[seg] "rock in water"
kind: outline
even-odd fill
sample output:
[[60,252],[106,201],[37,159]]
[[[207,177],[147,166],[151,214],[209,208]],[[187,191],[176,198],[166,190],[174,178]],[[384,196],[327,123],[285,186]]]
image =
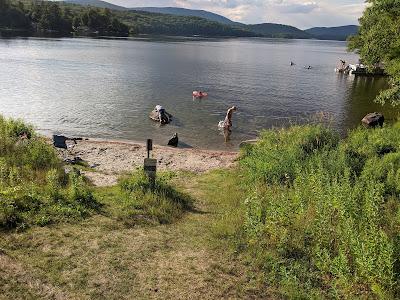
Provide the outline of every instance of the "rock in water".
[[170,146],[177,147],[178,145],[178,135],[176,132],[170,140],[169,139],[168,145]]
[[384,122],[384,118],[383,114],[375,112],[373,113],[371,113],[365,116],[362,120],[363,125],[368,128],[374,128],[379,125],[381,127],[382,127]]

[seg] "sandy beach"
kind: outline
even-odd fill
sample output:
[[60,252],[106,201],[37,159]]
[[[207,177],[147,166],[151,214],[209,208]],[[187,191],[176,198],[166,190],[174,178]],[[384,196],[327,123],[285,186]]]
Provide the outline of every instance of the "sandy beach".
[[[70,147],[68,151],[64,151],[61,156],[71,158],[78,157],[88,164],[91,170],[85,170],[81,172],[96,186],[107,186],[116,184],[119,176],[142,166],[145,157],[147,157],[146,144],[128,141],[116,141],[96,139],[85,139],[74,144],[69,142]],[[181,170],[199,173],[219,168],[228,168],[234,165],[239,153],[237,152],[216,151],[210,150],[203,150],[191,148],[176,148],[165,146],[153,145],[153,150],[150,157],[157,159],[157,166],[158,170],[166,170],[177,171]]]

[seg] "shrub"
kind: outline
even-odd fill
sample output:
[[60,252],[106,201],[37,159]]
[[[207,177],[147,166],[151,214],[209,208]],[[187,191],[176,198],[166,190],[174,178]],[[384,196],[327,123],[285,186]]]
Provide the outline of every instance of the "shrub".
[[347,138],[339,142],[336,134],[320,126],[308,126],[263,132],[260,143],[243,151],[240,165],[247,182],[246,216],[243,224],[247,242],[246,250],[253,264],[260,268],[269,284],[276,287],[282,296],[291,298],[306,295],[310,297],[348,298],[361,297],[394,298],[400,295],[400,269],[398,260],[400,217],[400,138],[399,123],[391,127],[373,130],[358,129],[350,133]]
[[[21,121],[9,120],[0,116],[0,228],[10,229],[14,228],[23,229],[31,225],[44,226],[48,224],[60,221],[68,221],[87,216],[92,211],[98,208],[98,203],[80,175],[74,173],[67,178],[55,151],[44,139],[36,135],[31,126],[25,124]],[[22,133],[26,136],[21,138]]]
[[261,180],[268,184],[281,183],[292,184],[294,177],[296,168],[309,158],[310,155],[324,150],[336,147],[338,143],[338,135],[322,126],[307,126],[303,127],[299,126],[292,127],[288,129],[264,131],[261,134],[261,139],[258,146],[247,148],[241,160],[241,165],[247,173],[247,177],[253,181]]

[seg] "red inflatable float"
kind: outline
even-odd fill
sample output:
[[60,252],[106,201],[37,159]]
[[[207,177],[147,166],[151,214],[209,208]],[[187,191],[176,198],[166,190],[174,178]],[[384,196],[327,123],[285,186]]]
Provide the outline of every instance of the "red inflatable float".
[[194,92],[192,94],[194,98],[201,98],[206,97],[209,95],[205,92],[197,91],[192,91]]

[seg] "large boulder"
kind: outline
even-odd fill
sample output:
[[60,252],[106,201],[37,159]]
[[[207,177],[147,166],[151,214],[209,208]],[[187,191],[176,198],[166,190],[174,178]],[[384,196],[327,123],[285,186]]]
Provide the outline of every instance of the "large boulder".
[[375,112],[373,113],[371,113],[365,116],[362,120],[363,125],[368,128],[374,128],[378,126],[382,127],[384,122],[384,118],[383,114]]

